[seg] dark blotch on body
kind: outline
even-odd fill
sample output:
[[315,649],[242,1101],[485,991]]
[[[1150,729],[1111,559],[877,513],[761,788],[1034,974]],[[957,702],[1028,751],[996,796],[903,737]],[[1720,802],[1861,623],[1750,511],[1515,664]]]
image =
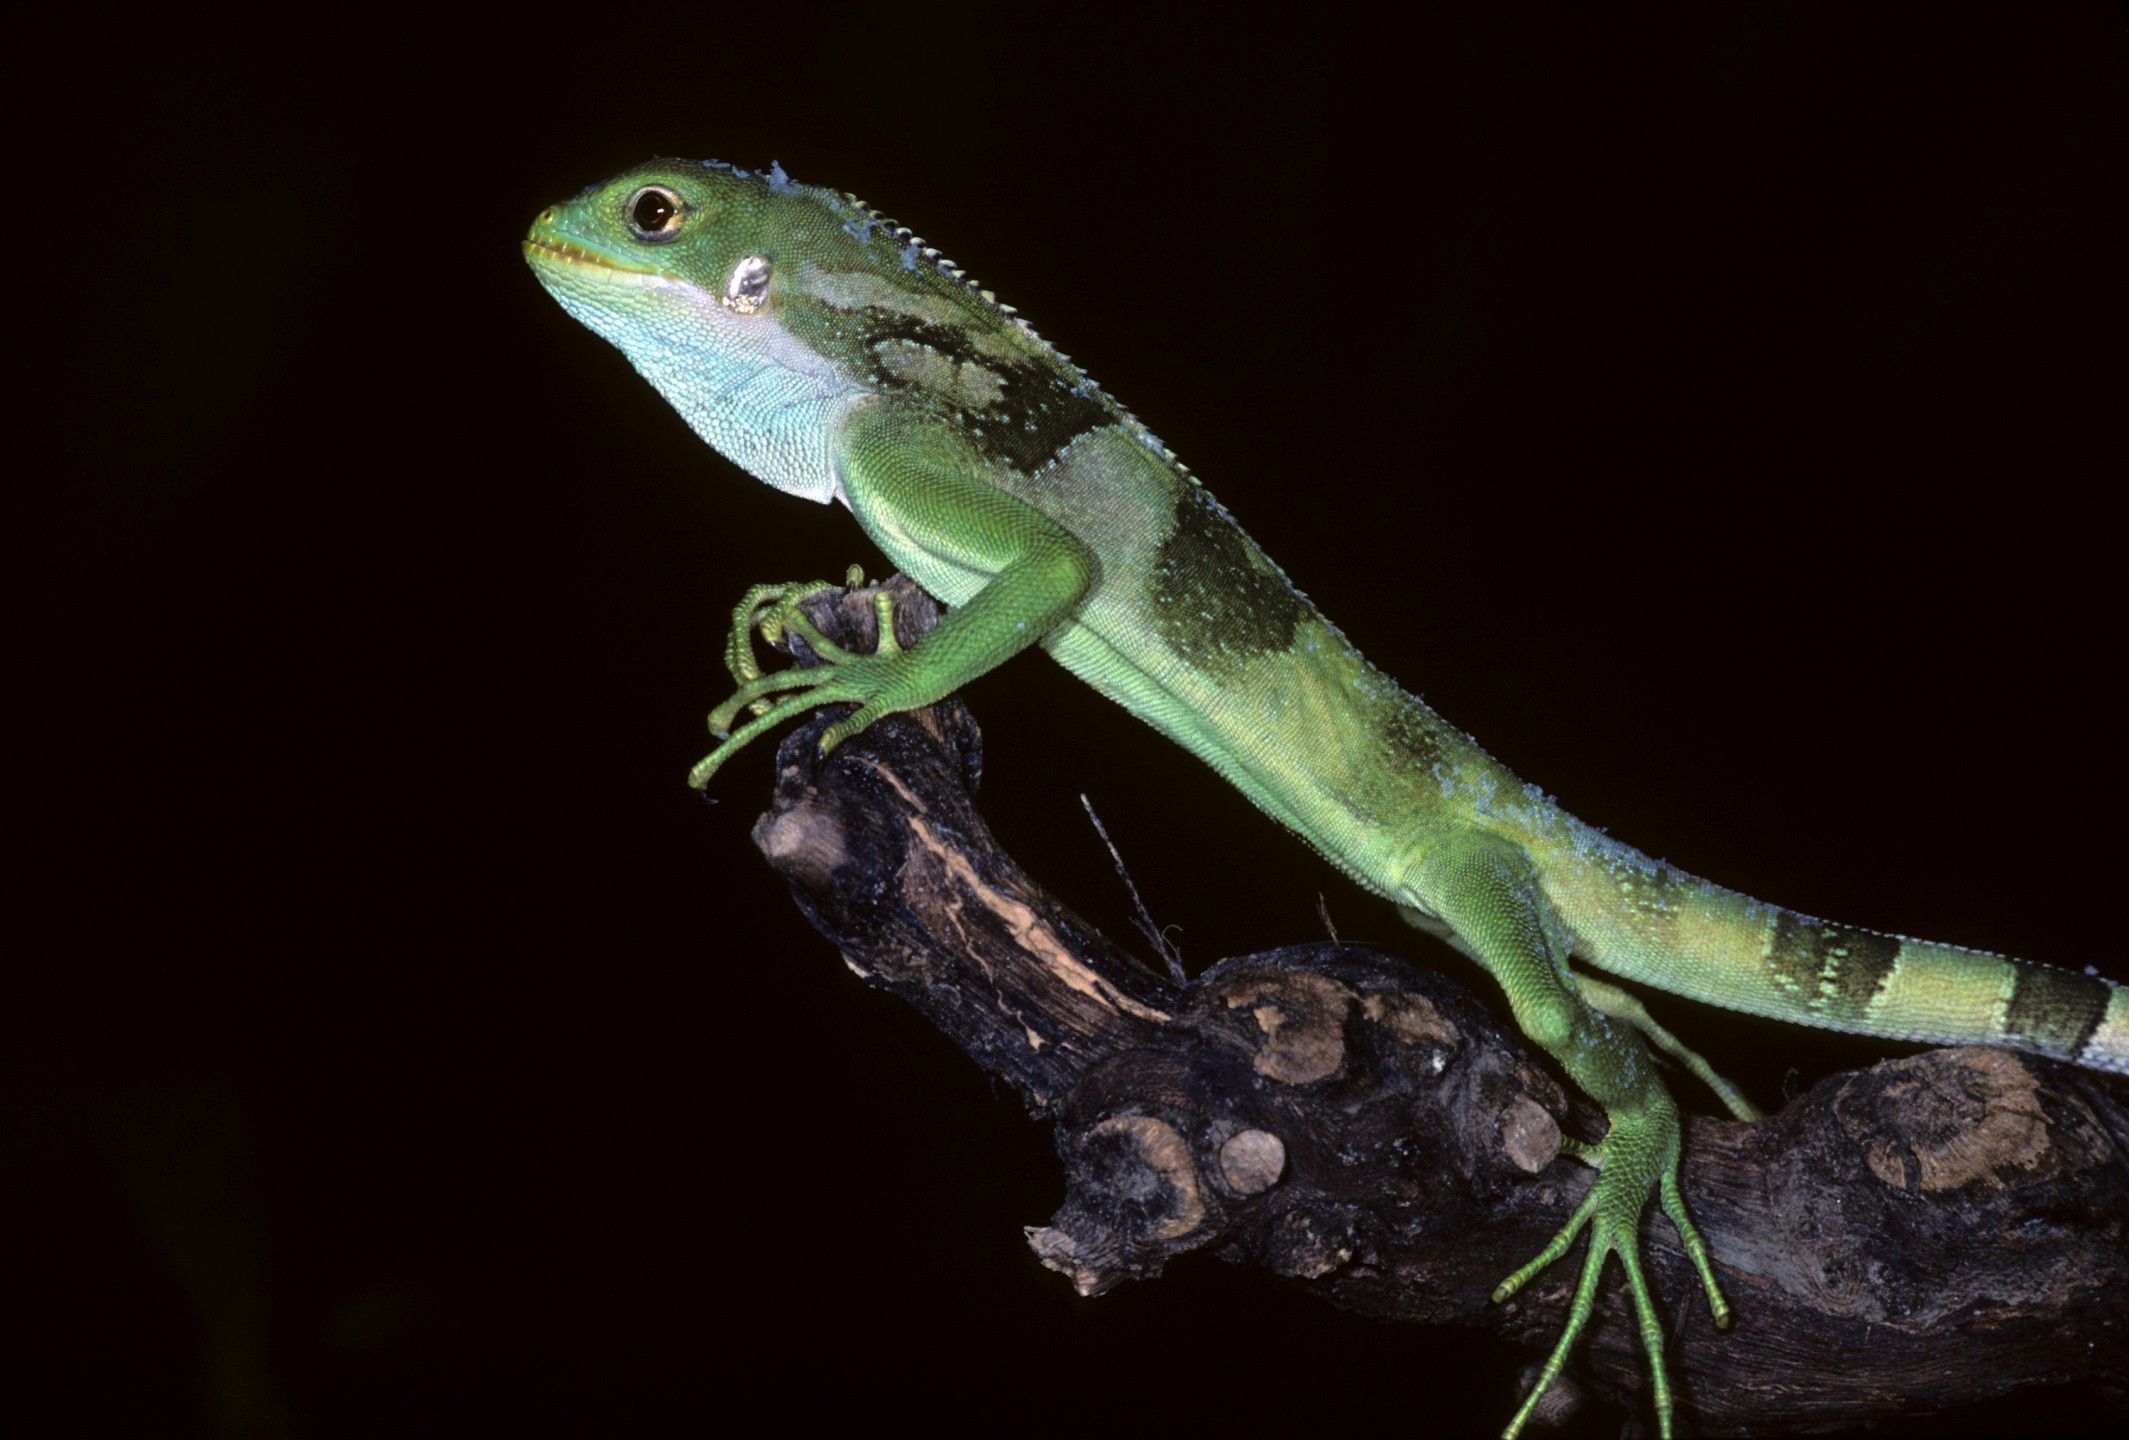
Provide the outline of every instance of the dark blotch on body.
[[1453,732],[1444,721],[1414,702],[1398,706],[1392,711],[1384,732],[1410,765],[1423,772],[1432,773],[1447,759]]
[[[905,342],[927,347],[956,367],[973,366],[996,378],[1000,397],[983,406],[957,410],[965,434],[985,458],[1009,466],[1023,475],[1034,475],[1053,460],[1077,436],[1118,421],[1118,417],[1059,368],[1036,359],[1012,362],[980,354],[965,330],[873,308],[863,312],[865,344],[877,354],[880,346]],[[960,405],[956,399],[883,370],[878,383],[888,391],[928,393],[951,407]]]
[[1191,485],[1177,496],[1177,525],[1159,548],[1150,582],[1150,613],[1160,637],[1174,652],[1218,678],[1232,675],[1259,656],[1287,652],[1309,607],[1216,502],[1200,488]]

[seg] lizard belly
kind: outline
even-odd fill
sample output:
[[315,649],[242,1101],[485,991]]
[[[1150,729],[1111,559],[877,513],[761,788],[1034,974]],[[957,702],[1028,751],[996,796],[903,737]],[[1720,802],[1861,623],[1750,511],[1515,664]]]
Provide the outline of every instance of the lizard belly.
[[1372,725],[1356,695],[1397,688],[1367,665],[1312,611],[1308,619],[1326,641],[1335,641],[1340,663],[1325,666],[1306,659],[1267,657],[1228,676],[1217,676],[1145,632],[1144,622],[1112,614],[1097,600],[1044,641],[1046,649],[1077,676],[1213,767],[1263,811],[1296,833],[1368,890],[1402,900],[1406,860],[1431,814],[1425,798],[1441,784],[1433,774],[1414,767],[1412,748],[1393,726]]

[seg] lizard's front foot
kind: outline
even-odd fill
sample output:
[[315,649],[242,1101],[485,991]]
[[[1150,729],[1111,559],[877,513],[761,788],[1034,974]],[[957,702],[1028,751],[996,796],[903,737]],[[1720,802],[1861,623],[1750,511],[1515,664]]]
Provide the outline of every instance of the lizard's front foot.
[[[818,744],[823,756],[883,715],[906,706],[896,703],[898,681],[907,673],[906,656],[894,634],[892,598],[883,591],[875,599],[879,638],[874,654],[860,656],[828,639],[798,607],[810,597],[839,588],[830,581],[756,586],[739,602],[726,643],[725,662],[739,684],[737,692],[710,714],[708,725],[723,743],[690,770],[689,786],[702,790],[720,766],[753,738],[807,709],[840,701],[856,702],[860,708],[829,729]],[[756,630],[767,643],[777,644],[788,634],[798,636],[823,663],[818,666],[764,673],[755,659],[752,642]],[[863,583],[862,573],[853,566],[844,583],[853,587]],[[751,711],[753,718],[733,730],[741,711]]]
[[1660,1186],[1660,1199],[1701,1279],[1718,1329],[1729,1327],[1730,1310],[1713,1276],[1705,1243],[1685,1211],[1678,1183],[1680,1139],[1677,1112],[1667,1101],[1646,1111],[1613,1115],[1605,1140],[1593,1146],[1565,1139],[1563,1149],[1599,1167],[1600,1174],[1570,1220],[1539,1254],[1500,1284],[1491,1298],[1503,1303],[1570,1248],[1585,1228],[1589,1234],[1589,1248],[1563,1331],[1530,1392],[1504,1432],[1502,1440],[1514,1440],[1561,1369],[1591,1315],[1598,1284],[1609,1255],[1617,1254],[1626,1273],[1640,1339],[1650,1358],[1652,1395],[1661,1437],[1671,1436],[1672,1398],[1663,1359],[1663,1332],[1638,1255],[1638,1226],[1652,1186]]

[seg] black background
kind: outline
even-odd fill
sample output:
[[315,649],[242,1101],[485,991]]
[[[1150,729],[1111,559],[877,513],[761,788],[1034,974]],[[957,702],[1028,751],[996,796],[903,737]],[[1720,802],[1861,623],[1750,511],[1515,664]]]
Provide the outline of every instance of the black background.
[[[711,456],[615,353],[566,318],[524,271],[515,243],[539,207],[652,153],[713,156],[856,192],[941,246],[1140,413],[1370,656],[1581,816],[1701,874],[1815,914],[2121,975],[2115,682],[2121,480],[2122,34],[2107,6],[2043,23],[1932,7],[1693,6],[1659,19],[1604,10],[1380,23],[1315,6],[1265,16],[895,5],[572,11],[444,30],[438,15],[341,10],[264,26],[175,12],[147,27],[42,12],[11,27],[14,494],[34,509],[18,590],[15,910],[3,1303],[33,1339],[1,1404],[49,1434],[696,1433],[731,1424],[1394,1426],[1481,1435],[1507,1416],[1517,1353],[1353,1320],[1208,1259],[1091,1302],[1036,1265],[1020,1236],[1060,1195],[1046,1131],[896,1001],[866,991],[800,921],[748,842],[774,747],[735,762],[706,807],[681,785],[724,687],[715,644],[741,588],[876,561],[847,516],[780,497]],[[1455,966],[1156,735],[1033,656],[970,692],[989,746],[985,806],[1010,850],[1085,915],[1127,937],[1127,905],[1076,799],[1087,793],[1191,965],[1317,935],[1319,892],[1343,935]],[[1887,1049],[1669,1006],[1659,1010],[1764,1101]],[[2072,1433],[2104,1422],[2043,1395],[1967,1421]]]

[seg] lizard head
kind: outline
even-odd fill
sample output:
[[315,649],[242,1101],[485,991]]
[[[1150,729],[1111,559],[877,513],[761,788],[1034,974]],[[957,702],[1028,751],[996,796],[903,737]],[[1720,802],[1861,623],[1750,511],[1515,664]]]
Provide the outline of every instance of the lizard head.
[[[714,161],[658,160],[639,165],[539,213],[523,243],[523,253],[542,283],[572,314],[625,349],[646,324],[707,323],[730,343],[742,343],[766,329],[782,329],[853,374],[879,371],[879,331],[898,328],[1004,359],[1048,359],[1054,355],[1021,321],[934,249],[851,195],[797,184],[776,165],[756,173]],[[712,311],[735,320],[760,323],[725,326]]]
[[758,174],[717,162],[658,160],[635,167],[539,213],[523,243],[523,253],[541,283],[570,314],[617,346],[704,438],[734,461],[781,489],[825,501],[838,493],[829,458],[834,430],[853,405],[888,388],[917,389],[947,405],[983,399],[997,387],[997,366],[1068,368],[1032,331],[913,234],[845,194],[796,184],[776,165]]
[[776,260],[812,246],[822,218],[817,193],[789,182],[778,169],[761,176],[712,162],[653,161],[628,171],[541,212],[523,242],[523,252],[540,280],[571,312],[604,332],[596,317],[612,313],[644,322],[659,314],[692,309],[708,300],[730,314],[748,317],[769,308],[776,293]]
[[858,208],[833,193],[793,184],[778,166],[759,174],[715,162],[657,160],[635,167],[539,213],[521,247],[540,284],[575,318],[616,345],[703,438],[737,464],[780,489],[825,503],[841,493],[832,460],[833,438],[841,418],[868,393],[865,373],[809,288],[824,270],[864,261],[870,231],[846,225],[842,211]]
[[713,161],[659,160],[636,167],[541,212],[522,245],[537,278],[571,315],[616,345],[703,438],[744,468],[785,491],[824,501],[841,494],[832,459],[839,427],[855,407],[876,396],[935,415],[1000,449],[1005,461],[1028,471],[1050,458],[1063,436],[1118,420],[1155,450],[1159,444],[993,296],[916,236],[847,194],[796,184],[776,165],[758,174]]

